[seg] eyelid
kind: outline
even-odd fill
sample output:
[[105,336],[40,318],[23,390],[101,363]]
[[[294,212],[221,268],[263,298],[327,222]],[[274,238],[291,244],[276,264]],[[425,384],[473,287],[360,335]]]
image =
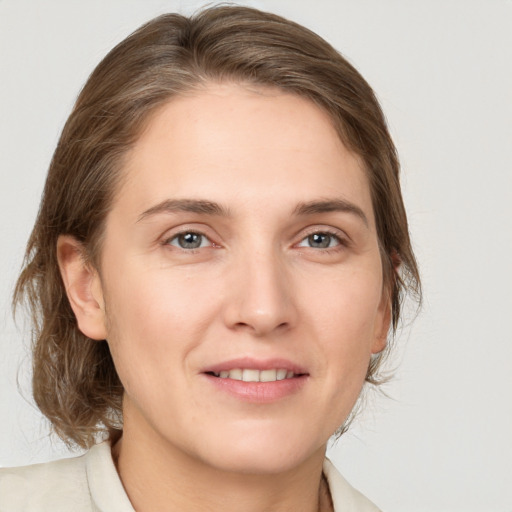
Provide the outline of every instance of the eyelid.
[[[179,249],[187,251],[187,252],[205,248],[206,247],[210,247],[214,245],[209,238],[205,235],[201,233],[190,231],[186,231],[181,233],[177,233],[173,236],[167,239],[166,244]],[[190,234],[196,235],[202,239],[200,245],[197,247],[189,247],[191,248],[180,247],[179,243],[178,243],[180,236]]]
[[332,226],[320,225],[314,225],[306,228],[299,234],[300,238],[297,243],[299,243],[309,236],[316,234],[326,234],[335,237],[340,241],[340,245],[348,246],[351,242],[351,238],[346,234],[346,232],[338,228]]
[[[170,242],[175,239],[181,235],[188,233],[193,233],[201,236],[207,239],[209,243],[208,247],[212,247],[217,248],[222,246],[214,241],[212,236],[207,234],[208,229],[201,227],[194,226],[193,223],[189,225],[181,225],[181,226],[166,230],[164,234],[160,238],[160,244],[162,245],[171,246]],[[187,252],[191,252],[200,249],[185,249],[172,245],[172,246]]]

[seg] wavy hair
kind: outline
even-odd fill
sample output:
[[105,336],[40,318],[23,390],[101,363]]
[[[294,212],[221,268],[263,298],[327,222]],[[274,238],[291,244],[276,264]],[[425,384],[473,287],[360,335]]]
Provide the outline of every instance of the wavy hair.
[[[276,87],[308,99],[327,112],[344,144],[361,158],[368,178],[375,216],[385,281],[392,303],[392,331],[397,329],[403,296],[409,291],[420,297],[420,279],[409,236],[407,220],[400,189],[398,158],[381,109],[372,89],[354,67],[321,37],[299,25],[276,15],[241,6],[221,6],[208,9],[190,17],[174,14],[162,15],[144,25],[111,50],[95,69],[84,86],[64,127],[50,165],[39,211],[26,251],[24,265],[14,293],[13,304],[27,303],[31,310],[33,323],[33,394],[38,407],[51,422],[56,433],[69,444],[90,447],[99,432],[114,434],[122,428],[121,402],[123,391],[106,342],[92,340],[81,333],[67,298],[58,267],[56,251],[58,237],[66,233],[81,242],[92,265],[98,265],[105,219],[122,178],[124,158],[155,110],[173,97],[213,82],[232,82]],[[387,350],[371,360],[365,380],[375,385],[380,381],[378,371]]]

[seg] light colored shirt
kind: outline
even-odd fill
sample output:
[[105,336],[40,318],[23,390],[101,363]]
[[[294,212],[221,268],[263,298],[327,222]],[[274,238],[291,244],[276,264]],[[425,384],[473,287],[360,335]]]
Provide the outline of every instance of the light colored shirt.
[[[104,442],[93,447],[84,455],[77,457],[23,467],[0,469],[0,512],[135,512],[124,489],[111,456],[110,443]],[[379,509],[347,482],[327,458],[324,463],[324,471],[329,487],[335,512],[379,512]]]

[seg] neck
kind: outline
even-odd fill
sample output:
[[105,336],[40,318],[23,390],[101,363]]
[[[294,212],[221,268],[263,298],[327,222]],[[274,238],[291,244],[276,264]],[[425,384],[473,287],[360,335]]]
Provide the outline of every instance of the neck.
[[246,473],[232,472],[213,467],[164,442],[154,442],[154,436],[138,435],[125,425],[123,436],[113,447],[113,454],[120,477],[134,508],[139,512],[158,510],[163,512],[179,510],[183,512],[202,510],[214,512],[286,512],[316,512],[330,509],[328,489],[322,479],[322,466],[325,448],[321,449],[297,467],[277,473]]

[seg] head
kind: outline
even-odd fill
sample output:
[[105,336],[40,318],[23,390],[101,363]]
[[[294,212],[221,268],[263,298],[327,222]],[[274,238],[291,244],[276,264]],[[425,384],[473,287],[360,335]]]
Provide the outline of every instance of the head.
[[[143,26],[114,48],[96,68],[85,85],[64,128],[51,163],[38,217],[27,248],[25,267],[18,281],[15,300],[20,302],[25,295],[32,308],[34,323],[33,393],[37,404],[63,439],[83,447],[91,445],[98,431],[115,431],[122,427],[122,400],[124,390],[106,341],[84,334],[71,306],[59,265],[58,240],[74,240],[82,262],[101,277],[103,251],[108,235],[106,223],[113,204],[129,180],[128,171],[134,148],[166,105],[175,100],[201,94],[219,87],[241,87],[250,90],[286,94],[308,102],[323,113],[343,145],[360,164],[368,185],[382,271],[382,290],[389,304],[392,336],[399,322],[402,299],[407,290],[419,291],[419,275],[409,239],[407,221],[400,190],[398,159],[381,110],[372,89],[355,69],[325,41],[305,28],[274,15],[243,7],[219,7],[206,10],[190,18],[172,14],[159,17]],[[389,344],[370,359],[366,371],[366,382],[379,383],[379,368],[389,349]]]

